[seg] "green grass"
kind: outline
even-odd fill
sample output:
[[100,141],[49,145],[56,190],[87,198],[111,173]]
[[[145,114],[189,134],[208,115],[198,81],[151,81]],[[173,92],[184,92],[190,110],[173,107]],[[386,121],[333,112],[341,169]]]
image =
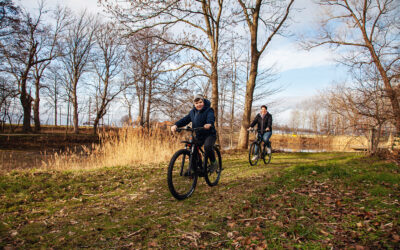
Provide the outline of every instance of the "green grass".
[[359,246],[395,249],[399,247],[400,216],[400,168],[394,164],[356,154],[342,153],[290,153],[274,154],[271,163],[266,166],[262,163],[252,167],[247,163],[247,153],[223,156],[223,173],[219,184],[211,189],[201,178],[193,196],[183,201],[176,201],[169,192],[166,180],[167,165],[106,167],[95,171],[42,172],[32,171],[15,171],[0,176],[0,248],[10,247],[21,248],[238,248],[256,247],[276,249],[298,248],[305,249],[352,248]]

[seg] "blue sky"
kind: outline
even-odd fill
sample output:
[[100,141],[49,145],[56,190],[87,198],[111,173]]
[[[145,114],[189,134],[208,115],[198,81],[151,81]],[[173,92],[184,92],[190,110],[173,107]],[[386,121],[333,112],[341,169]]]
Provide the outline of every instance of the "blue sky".
[[[275,115],[275,120],[281,124],[286,123],[290,118],[291,110],[296,107],[298,103],[314,95],[331,84],[345,79],[346,72],[343,67],[338,67],[334,60],[336,53],[327,48],[321,47],[316,48],[310,51],[303,50],[293,38],[275,37],[273,41],[263,55],[260,61],[259,68],[265,68],[275,64],[279,73],[279,80],[274,84],[288,86],[281,92],[272,98],[280,105],[271,107],[269,111]],[[316,25],[318,17],[322,12],[311,0],[296,0],[294,6],[297,10],[293,14],[289,31],[298,34],[306,34]],[[51,0],[47,0],[47,6],[53,6],[59,2],[77,12],[86,8],[91,12],[95,12],[99,9],[97,4],[97,0],[67,0],[61,1]],[[29,9],[30,8],[36,7],[38,0],[14,0]]]
[[296,96],[309,96],[315,94],[317,94],[319,90],[323,89],[331,85],[332,81],[340,80],[343,76],[343,69],[334,65],[325,65],[321,66],[317,66],[298,69],[294,69],[282,72],[278,81],[284,83],[288,83],[289,85],[286,89],[281,95]]

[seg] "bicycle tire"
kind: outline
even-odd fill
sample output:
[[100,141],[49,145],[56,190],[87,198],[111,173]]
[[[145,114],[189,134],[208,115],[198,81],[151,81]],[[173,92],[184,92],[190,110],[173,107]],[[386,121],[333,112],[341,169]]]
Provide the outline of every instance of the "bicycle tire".
[[265,149],[267,148],[265,146],[263,149],[263,160],[265,165],[266,163],[266,165],[270,163],[272,156],[272,147],[271,149],[271,153],[268,154]]
[[[216,157],[218,161],[218,166],[216,170],[212,172],[210,170],[210,164],[208,159],[205,159],[203,164],[203,168],[207,169],[206,170],[205,176],[205,180],[208,185],[212,187],[217,185],[220,179],[221,174],[222,170],[222,159],[221,154],[218,148],[216,147],[214,147],[214,152],[216,153]],[[212,177],[214,177],[215,175],[215,179],[213,181]]]
[[254,143],[251,143],[249,150],[249,159],[248,159],[251,166],[253,166],[257,165],[257,163],[259,158],[258,156],[256,160],[252,160],[255,155],[255,145],[259,144],[256,142],[252,142]]
[[190,151],[186,149],[181,149],[176,152],[172,157],[169,164],[167,177],[168,185],[170,191],[173,196],[178,200],[182,200],[187,198],[191,196],[195,189],[197,182],[198,177],[196,172],[191,173],[189,170],[190,158]]

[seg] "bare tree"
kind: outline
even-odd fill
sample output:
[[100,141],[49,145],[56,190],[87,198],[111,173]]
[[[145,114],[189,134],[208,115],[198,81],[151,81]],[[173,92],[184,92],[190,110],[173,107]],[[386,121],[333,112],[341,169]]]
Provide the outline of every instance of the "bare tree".
[[342,133],[346,131],[353,133],[361,129],[364,135],[370,138],[370,146],[369,150],[371,154],[376,153],[383,126],[390,118],[390,105],[390,101],[385,95],[385,91],[381,89],[377,80],[375,81],[370,81],[360,82],[352,87],[348,87],[344,85],[339,85],[331,89],[326,91],[325,105],[330,112],[341,118],[336,120],[342,122],[335,127],[342,128]]
[[[208,78],[212,84],[212,95],[211,102],[217,118],[218,118],[218,60],[220,44],[220,36],[222,23],[224,4],[224,0],[210,1],[212,0],[199,0],[191,1],[187,0],[151,1],[137,1],[131,2],[125,7],[117,1],[103,0],[102,2],[115,17],[133,33],[150,28],[157,27],[163,30],[173,30],[175,34],[180,33],[173,37],[157,37],[166,43],[186,49],[192,53],[186,56],[188,62],[181,65],[177,68],[186,67],[194,67],[200,70],[204,76]],[[206,61],[205,65],[200,62]]]
[[304,113],[305,127],[312,130],[315,133],[319,133],[321,129],[322,119],[324,114],[323,111],[325,111],[321,108],[323,103],[322,98],[321,96],[314,96],[310,98],[301,102],[299,106]]
[[66,80],[68,92],[73,108],[73,119],[74,133],[79,133],[79,124],[78,89],[78,84],[81,79],[82,75],[88,72],[89,63],[92,58],[91,51],[94,45],[94,35],[96,31],[97,22],[93,16],[89,15],[84,11],[77,17],[72,20],[68,28],[67,34],[61,45],[62,46],[64,55],[61,60],[66,72]]
[[326,11],[322,19],[318,35],[315,39],[308,41],[307,47],[312,48],[316,46],[327,45],[336,48],[344,48],[342,63],[350,67],[373,66],[379,74],[381,84],[382,83],[385,94],[390,100],[393,118],[397,132],[400,133],[400,114],[399,95],[395,90],[394,79],[399,76],[400,54],[399,56],[400,37],[399,14],[400,6],[400,2],[396,0],[357,0],[353,1],[347,0],[339,0],[335,1],[322,1],[319,3]]
[[162,80],[161,88],[159,93],[159,97],[157,101],[157,111],[165,116],[169,118],[170,121],[175,121],[181,118],[182,114],[186,113],[192,106],[193,88],[191,82],[193,78],[196,78],[195,73],[189,69],[187,69],[182,72],[177,72],[173,71],[163,77]]
[[7,41],[1,43],[0,48],[5,59],[7,66],[6,71],[14,77],[18,86],[21,104],[24,110],[23,127],[23,132],[31,132],[31,127],[30,123],[31,119],[31,110],[33,99],[31,95],[31,91],[28,85],[28,81],[31,76],[31,71],[34,66],[38,64],[50,61],[54,58],[54,54],[39,54],[42,44],[40,38],[44,33],[43,24],[44,7],[43,2],[41,2],[38,9],[38,13],[36,17],[32,17],[26,10],[22,11],[21,23],[19,31],[15,33],[7,39]]
[[123,106],[127,107],[128,114],[124,117],[126,117],[125,121],[128,125],[132,125],[133,121],[132,110],[133,104],[134,106],[135,96],[134,91],[131,91],[134,89],[130,86],[134,85],[129,84],[125,76],[124,78],[125,83],[128,87],[122,92],[122,102]]
[[[4,78],[0,76],[0,115],[1,119],[0,120],[1,130],[4,131],[4,126],[8,117],[9,117],[11,102],[12,104],[13,100],[17,98],[18,94],[18,92],[16,88],[14,83],[11,83]],[[11,122],[10,125],[11,127]]]
[[33,70],[33,74],[35,90],[35,95],[33,107],[35,132],[39,132],[41,130],[40,125],[40,113],[39,109],[40,105],[40,95],[41,89],[45,86],[42,82],[42,77],[43,79],[46,70],[52,61],[59,55],[57,48],[61,34],[64,30],[68,23],[70,16],[70,12],[65,8],[58,7],[54,12],[54,26],[52,27],[49,25],[43,27],[43,31],[40,36],[38,36],[39,43],[34,56],[36,61],[39,61],[39,58],[44,57],[50,58],[50,60],[40,62],[34,65]]
[[123,53],[125,53],[122,47],[123,46],[122,39],[112,23],[106,23],[101,25],[95,34],[98,55],[97,59],[94,64],[95,71],[98,78],[98,83],[96,86],[96,103],[98,104],[96,107],[96,113],[93,125],[93,133],[96,135],[99,122],[105,115],[109,106],[110,102],[114,100],[116,96],[124,90],[127,86],[124,81],[114,79],[121,73],[121,64],[124,58]]
[[[256,85],[256,80],[258,72],[258,66],[259,60],[274,36],[280,33],[289,15],[294,0],[290,0],[287,5],[280,6],[276,5],[269,1],[258,0],[256,1],[249,1],[237,0],[241,7],[244,18],[250,33],[250,48],[251,52],[250,57],[250,71],[248,80],[246,86],[245,104],[241,127],[239,139],[238,148],[247,148],[248,142],[248,133],[246,131],[250,124],[254,90]],[[259,43],[260,39],[259,34],[260,28],[265,33],[266,39],[262,42],[260,48]]]
[[[61,116],[58,120],[58,115],[61,115],[61,111],[60,113],[58,112],[61,108],[61,104],[63,92],[62,93],[63,87],[62,89],[63,83],[63,79],[60,73],[62,71],[60,67],[60,65],[50,65],[48,69],[50,71],[48,76],[46,78],[46,84],[44,90],[44,94],[46,101],[46,105],[52,109],[54,110],[54,125],[62,124],[61,123]],[[59,119],[59,123],[57,122]]]
[[[177,52],[172,46],[164,43],[164,41],[157,39],[156,30],[142,30],[129,38],[129,43],[128,50],[129,56],[128,60],[131,67],[131,75],[133,79],[133,83],[135,86],[139,107],[138,122],[140,126],[144,126],[145,123],[148,128],[150,125],[150,115],[153,103],[157,98],[158,91],[161,87],[161,77],[165,72],[164,68],[165,68],[164,64]],[[172,84],[168,84],[170,87]]]

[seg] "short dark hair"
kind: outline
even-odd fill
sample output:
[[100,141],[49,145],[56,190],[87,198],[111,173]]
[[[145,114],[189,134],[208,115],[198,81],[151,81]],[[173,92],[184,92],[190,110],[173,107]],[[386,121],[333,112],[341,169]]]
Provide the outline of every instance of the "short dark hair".
[[262,105],[261,108],[261,109],[264,108],[267,110],[267,106],[266,105]]

